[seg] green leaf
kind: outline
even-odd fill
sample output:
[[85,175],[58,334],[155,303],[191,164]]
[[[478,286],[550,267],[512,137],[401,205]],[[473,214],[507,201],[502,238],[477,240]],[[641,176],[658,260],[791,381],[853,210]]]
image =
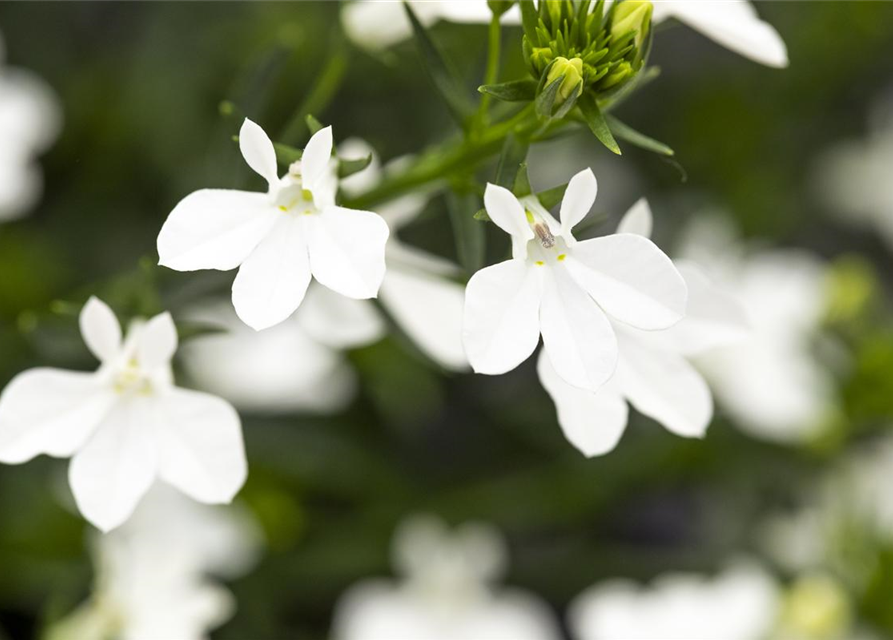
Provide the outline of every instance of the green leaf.
[[621,151],[604,117],[595,100],[590,93],[585,93],[578,102],[582,113],[591,131],[606,147],[617,155],[621,155]]
[[480,202],[478,197],[472,193],[459,193],[450,189],[447,193],[447,205],[456,243],[457,256],[460,264],[467,273],[473,274],[483,266],[485,250],[485,229],[484,225],[479,224],[476,212]]
[[356,159],[343,159],[339,158],[338,171],[338,177],[342,179],[346,178],[367,168],[370,164],[373,157],[371,153],[364,157]]
[[664,156],[675,156],[674,150],[667,145],[639,132],[621,121],[612,115],[606,114],[605,120],[616,137],[628,142],[633,145]]
[[273,144],[276,154],[277,162],[281,165],[287,166],[302,158],[303,151],[299,149],[283,144],[274,142]]
[[522,163],[516,173],[513,186],[513,192],[516,197],[521,198],[531,194],[532,190],[529,180],[528,170],[528,166],[526,163]]
[[550,84],[544,88],[536,98],[536,110],[539,115],[544,118],[551,118],[554,104],[560,86],[564,80],[564,75],[557,78]]
[[513,188],[518,168],[526,159],[529,147],[529,143],[520,141],[513,133],[505,138],[498,162],[495,180],[495,184],[509,189]]
[[568,185],[567,183],[542,191],[536,194],[540,202],[545,209],[550,209],[560,203],[563,198]]
[[563,118],[575,105],[582,93],[582,82],[576,88],[573,93],[558,109],[553,116],[554,118],[559,119]]
[[537,42],[536,30],[539,22],[539,16],[533,0],[519,0],[522,17],[522,21],[524,32],[528,39],[533,43]]
[[423,66],[435,88],[444,100],[454,119],[464,128],[469,117],[473,114],[474,108],[461,82],[434,43],[408,3],[404,1],[404,9],[411,24],[416,43],[421,54],[421,59]]
[[514,102],[533,101],[536,95],[537,82],[529,78],[516,80],[498,84],[483,85],[478,88],[479,93],[488,94],[500,100],[508,102]]
[[305,121],[308,128],[310,132],[311,136],[318,132],[320,130],[324,128],[324,125],[311,114],[308,113],[305,117]]

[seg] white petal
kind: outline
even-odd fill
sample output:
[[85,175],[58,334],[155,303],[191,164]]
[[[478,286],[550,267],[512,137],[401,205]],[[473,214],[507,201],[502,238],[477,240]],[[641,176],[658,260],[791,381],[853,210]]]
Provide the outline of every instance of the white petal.
[[534,233],[527,221],[526,215],[522,205],[510,191],[500,186],[488,183],[485,191],[484,200],[486,211],[493,222],[512,237],[513,249],[513,257],[517,259],[526,258],[527,254],[527,242],[534,238]]
[[100,361],[105,362],[115,358],[121,349],[122,341],[122,332],[121,327],[114,313],[107,304],[92,295],[81,311],[79,318],[80,330],[85,342],[90,350]]
[[389,233],[387,225],[381,217],[371,212],[337,207],[328,207],[320,215],[307,216],[308,241],[311,269],[314,277],[323,285],[349,298],[364,299],[376,297],[385,272],[385,246]]
[[80,448],[108,412],[116,397],[94,373],[72,372],[46,368],[37,368],[18,374],[6,387],[0,397],[0,461],[10,464],[24,462],[43,452],[58,457],[69,457]]
[[333,144],[332,127],[328,126],[316,132],[305,146],[301,160],[301,168],[302,180],[304,187],[312,191],[325,172],[332,154]]
[[229,270],[239,266],[268,233],[280,214],[270,203],[267,196],[263,194],[232,190],[207,189],[194,192],[179,202],[171,213],[160,231],[157,242],[160,265],[180,271],[191,271],[201,269]]
[[555,370],[561,378],[571,385],[594,392],[598,390],[614,373],[618,355],[616,339],[609,321],[602,310],[574,281],[562,267],[540,267],[545,273],[540,317],[544,347]]
[[234,306],[239,317],[249,326],[258,331],[276,325],[290,316],[301,304],[310,280],[310,267],[304,237],[303,220],[290,215],[282,215],[267,237],[259,244],[241,266],[232,288]]
[[279,183],[275,151],[273,144],[262,128],[246,117],[240,130],[239,139],[240,150],[247,164],[257,173],[267,181],[271,189]]
[[628,405],[613,383],[614,378],[604,385],[595,393],[568,384],[556,373],[544,349],[539,355],[537,368],[541,383],[549,394],[556,407],[559,424],[566,438],[587,457],[591,457],[608,453],[615,448],[627,425]]
[[339,350],[356,348],[374,343],[383,337],[387,330],[383,319],[373,303],[367,300],[357,300],[346,297],[318,284],[311,284],[299,311],[296,315],[297,321],[312,339],[323,345]]
[[229,403],[213,395],[189,390],[174,388],[160,397],[157,419],[159,477],[197,500],[206,503],[229,503],[243,485],[247,475],[247,468],[239,416]]
[[144,325],[140,327],[137,345],[137,356],[141,367],[148,371],[154,369],[159,366],[168,364],[176,351],[178,344],[178,334],[170,313],[165,312],[152,318]]
[[131,514],[139,501],[151,485],[156,475],[156,453],[154,437],[152,397],[138,397],[119,400],[105,418],[85,445],[72,459],[69,469],[69,481],[78,507],[84,517],[101,530],[106,532],[122,524]]
[[655,348],[636,338],[640,332],[618,329],[618,338],[621,355],[617,371],[617,383],[632,405],[639,411],[657,421],[677,435],[688,437],[703,437],[712,418],[713,406],[709,388],[701,375],[681,356],[666,350]]
[[634,234],[617,234],[579,242],[571,250],[565,263],[572,276],[598,303],[603,309],[615,319],[641,329],[652,330],[668,328],[680,320],[685,312],[687,292],[685,282],[668,257],[649,239]]
[[531,266],[525,261],[512,259],[483,269],[475,273],[469,281],[466,290],[462,334],[466,354],[474,372],[496,376],[513,369],[530,356],[538,343],[540,331],[539,313],[543,282],[543,269]]
[[626,213],[621,220],[617,229],[617,234],[634,234],[650,238],[652,233],[653,223],[653,216],[647,199],[643,197],[638,200]]
[[464,301],[464,288],[457,283],[421,272],[391,267],[388,272],[381,287],[380,296],[382,303],[400,326],[422,351],[445,368],[453,370],[464,370],[469,368],[462,342],[462,324]]
[[597,194],[597,181],[591,169],[587,168],[573,176],[569,182],[560,208],[561,232],[564,237],[571,237],[571,231],[589,212],[595,201]]

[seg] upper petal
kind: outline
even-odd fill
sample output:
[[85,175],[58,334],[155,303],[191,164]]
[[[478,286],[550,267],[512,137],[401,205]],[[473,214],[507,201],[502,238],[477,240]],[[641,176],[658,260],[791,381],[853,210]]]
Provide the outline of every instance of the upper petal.
[[513,259],[483,269],[475,273],[469,281],[466,290],[462,334],[466,354],[473,369],[478,373],[496,375],[504,373],[514,368],[529,357],[538,343],[540,334],[539,311],[542,292],[542,269],[530,266],[526,261]]
[[613,329],[603,311],[594,302],[561,267],[539,267],[546,272],[540,317],[544,347],[555,370],[567,383],[593,392],[598,390],[613,375],[618,358],[617,344]]
[[587,168],[574,175],[568,184],[560,209],[561,231],[563,236],[570,237],[572,228],[582,220],[589,212],[597,196],[597,181],[591,169]]
[[363,299],[376,297],[385,272],[385,246],[389,233],[387,225],[381,217],[371,212],[334,206],[326,208],[320,215],[307,216],[308,243],[312,274],[320,283],[341,294],[351,298]]
[[180,271],[191,271],[201,269],[230,270],[241,264],[258,244],[269,232],[279,213],[269,202],[266,195],[234,190],[205,189],[190,194],[178,203],[164,224],[158,236],[157,247],[161,265]]
[[81,311],[79,318],[80,330],[84,340],[91,352],[102,362],[108,361],[116,357],[121,349],[122,341],[122,332],[121,327],[113,311],[102,301],[92,295]]
[[0,395],[0,461],[10,464],[24,462],[42,453],[58,457],[70,457],[80,448],[108,412],[116,397],[94,373],[73,372],[47,368],[36,368],[16,375]]
[[312,191],[325,172],[332,154],[333,144],[332,127],[328,126],[316,132],[308,142],[303,151],[301,162],[301,168],[302,180],[304,187]]
[[272,142],[262,128],[246,117],[240,130],[239,138],[240,150],[247,164],[257,173],[267,181],[271,189],[278,184],[278,177],[275,150]]
[[484,197],[485,208],[491,220],[504,231],[512,236],[513,246],[513,257],[518,258],[526,258],[527,251],[526,246],[527,242],[534,238],[534,234],[527,220],[523,206],[511,192],[503,187],[488,183],[486,189]]
[[653,222],[653,216],[647,199],[643,197],[638,200],[625,214],[618,225],[617,234],[634,234],[650,238],[652,232]]
[[311,277],[309,261],[304,238],[302,220],[291,215],[283,214],[269,234],[255,249],[241,266],[232,286],[233,303],[239,317],[249,326],[258,331],[275,325],[289,317],[301,304]]
[[626,401],[613,384],[613,378],[595,393],[566,383],[555,371],[544,349],[539,355],[537,369],[541,383],[549,394],[556,407],[559,424],[566,438],[587,457],[591,457],[608,453],[615,448],[627,425],[628,409]]
[[177,349],[178,343],[177,329],[169,312],[165,312],[152,318],[144,325],[140,327],[138,340],[136,345],[137,357],[142,368],[147,371],[169,363]]
[[247,475],[247,466],[239,416],[229,403],[213,395],[184,389],[173,388],[159,398],[159,407],[156,417],[159,477],[198,501],[209,503],[229,503],[243,485]]
[[687,293],[685,282],[668,257],[649,239],[633,234],[616,234],[580,242],[574,246],[565,262],[571,275],[598,303],[603,309],[615,319],[641,329],[652,330],[667,328],[679,321],[685,313]]

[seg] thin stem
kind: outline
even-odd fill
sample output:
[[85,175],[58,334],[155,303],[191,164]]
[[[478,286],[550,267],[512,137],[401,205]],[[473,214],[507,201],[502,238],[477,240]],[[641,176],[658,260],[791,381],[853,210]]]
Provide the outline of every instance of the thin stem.
[[[498,77],[501,48],[501,31],[500,16],[494,13],[489,24],[488,51],[487,64],[483,84],[487,85],[496,83]],[[481,127],[485,127],[488,123],[489,116],[488,112],[491,99],[491,95],[486,93],[482,95],[478,115],[478,122]]]

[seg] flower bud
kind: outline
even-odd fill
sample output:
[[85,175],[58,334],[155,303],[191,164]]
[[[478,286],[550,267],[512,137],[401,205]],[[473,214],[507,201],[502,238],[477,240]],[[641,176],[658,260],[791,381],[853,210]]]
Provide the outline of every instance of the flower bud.
[[652,3],[647,0],[624,0],[616,5],[613,15],[611,34],[614,39],[621,37],[632,31],[636,32],[634,43],[637,48],[641,48],[643,42],[650,29],[653,7]]
[[563,57],[556,57],[551,67],[547,76],[546,83],[547,87],[563,75],[564,79],[560,85],[555,100],[555,105],[560,105],[573,95],[577,88],[583,81],[583,64],[581,59],[576,57],[569,60]]

